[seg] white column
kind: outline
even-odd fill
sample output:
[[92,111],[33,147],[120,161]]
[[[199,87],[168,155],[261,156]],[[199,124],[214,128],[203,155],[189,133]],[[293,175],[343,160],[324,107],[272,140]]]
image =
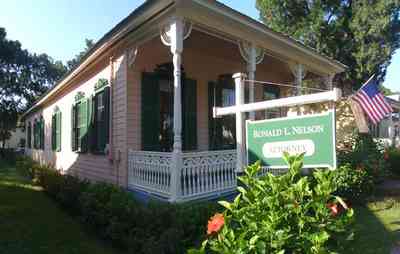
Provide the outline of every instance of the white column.
[[[237,160],[237,164],[236,168],[237,172],[238,172],[242,171],[245,163],[244,157],[245,153],[244,134],[244,113],[237,111],[236,114],[236,140]],[[241,106],[244,102],[244,84],[245,74],[239,73],[235,73],[233,77],[235,81],[235,98],[236,106]]]
[[174,85],[173,126],[174,137],[173,138],[173,153],[171,173],[171,200],[169,201],[175,202],[179,199],[181,192],[180,179],[182,164],[182,111],[181,88],[181,69],[183,46],[183,22],[180,18],[176,18],[171,24],[170,30],[171,42],[171,53],[173,54],[174,76]]
[[394,130],[393,113],[390,113],[389,117],[388,118],[388,137],[390,141],[390,145],[394,146],[395,145]]
[[[249,103],[253,103],[255,100],[255,89],[254,84],[256,68],[256,56],[257,58],[256,46],[253,44],[252,43],[250,50],[250,58],[247,66],[248,76],[250,81],[249,86]],[[250,112],[250,118],[251,120],[255,120],[255,112]]]
[[[305,75],[304,66],[301,64],[289,64],[289,66],[295,78],[295,85],[296,87],[292,95],[294,96],[298,96],[301,95],[302,82]],[[287,113],[288,116],[295,116],[300,114],[300,110],[299,107],[295,107],[297,108],[289,108],[289,109]]]

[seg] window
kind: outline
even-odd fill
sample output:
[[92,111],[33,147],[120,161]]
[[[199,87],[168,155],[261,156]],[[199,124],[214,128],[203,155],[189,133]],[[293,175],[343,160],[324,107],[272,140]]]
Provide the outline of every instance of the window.
[[57,152],[61,151],[61,128],[62,120],[61,113],[57,107],[54,113],[53,112],[52,121],[52,150]]
[[109,121],[110,101],[109,99],[110,95],[110,87],[108,86],[101,89],[97,90],[92,102],[94,107],[93,108],[93,114],[92,125],[90,129],[92,132],[91,134],[92,138],[90,139],[91,147],[91,151],[98,153],[105,153],[106,148],[109,143],[109,125],[110,119]]
[[72,151],[82,152],[82,153],[87,151],[88,135],[89,111],[89,100],[85,98],[83,93],[78,93],[75,99],[75,103],[72,107],[71,112],[71,145]]
[[31,142],[32,135],[32,131],[31,122],[28,122],[27,133],[27,147],[30,148],[32,147]]
[[[265,100],[269,100],[278,99],[279,97],[279,88],[275,87],[264,87],[263,95],[263,99]],[[265,110],[265,119],[269,119],[281,117],[281,110],[277,108],[273,109],[271,109]]]

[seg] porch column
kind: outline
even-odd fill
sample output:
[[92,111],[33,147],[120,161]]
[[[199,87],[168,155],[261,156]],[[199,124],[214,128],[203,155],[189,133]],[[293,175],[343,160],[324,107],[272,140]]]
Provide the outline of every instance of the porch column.
[[183,46],[183,19],[177,18],[170,24],[170,34],[171,44],[170,48],[173,55],[174,77],[174,94],[173,101],[174,99],[173,110],[173,131],[174,135],[173,140],[173,155],[172,160],[171,183],[171,201],[176,202],[179,198],[181,194],[180,178],[182,165],[182,111],[181,88],[181,69]]
[[[243,169],[245,160],[245,155],[244,132],[244,113],[236,111],[236,140],[237,160],[236,171],[240,173]],[[244,80],[246,77],[246,75],[241,73],[237,73],[233,75],[235,82],[235,98],[236,106],[239,107],[244,103]]]
[[394,132],[393,114],[394,113],[390,113],[390,114],[388,118],[388,137],[390,141],[390,145],[393,146],[395,145]]
[[[262,48],[258,47],[253,43],[243,41],[239,41],[238,44],[240,53],[243,59],[246,61],[247,65],[247,70],[249,81],[250,79],[249,86],[249,103],[253,103],[255,100],[255,93],[254,82],[255,78],[256,66],[262,62],[264,58],[265,52]],[[255,112],[250,112],[249,116],[250,116],[251,121],[255,119]]]
[[[304,66],[301,64],[289,64],[289,66],[295,79],[294,83],[295,83],[296,88],[294,89],[293,96],[298,96],[302,94],[301,90],[302,86],[302,82],[304,78],[306,73],[305,74]],[[294,107],[296,108],[289,108],[287,115],[290,116],[295,116],[300,114],[300,110],[299,107]]]
[[[250,81],[249,86],[249,103],[253,103],[255,100],[255,89],[254,84],[256,68],[256,46],[253,44],[251,44],[250,53],[250,58],[249,60],[247,70],[248,68],[248,76]],[[249,115],[251,120],[255,120],[255,113],[254,111],[249,113],[251,114]]]

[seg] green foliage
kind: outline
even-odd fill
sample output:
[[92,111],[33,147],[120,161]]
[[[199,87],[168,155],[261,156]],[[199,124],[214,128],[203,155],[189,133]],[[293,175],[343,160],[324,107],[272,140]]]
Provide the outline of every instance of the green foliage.
[[383,81],[392,56],[400,44],[400,21],[399,17],[400,9],[400,0],[378,0],[372,1],[368,0],[350,1],[329,1],[319,0],[315,1],[301,0],[257,0],[256,5],[265,24],[275,30],[291,36],[301,41],[306,45],[314,48],[319,52],[338,60],[348,66],[347,71],[336,80],[341,86],[359,87],[374,73],[379,82]]
[[24,156],[18,156],[16,160],[16,169],[19,174],[25,177],[33,178],[35,174],[34,169],[37,163],[33,161],[30,157]]
[[385,150],[387,161],[388,169],[394,174],[400,176],[400,150],[397,148],[391,148],[386,151]]
[[[332,195],[335,188],[333,171],[316,171],[310,176],[302,176],[300,172],[303,165],[303,155],[289,157],[286,153],[285,158],[289,166],[289,171],[285,175],[275,176],[271,174],[258,178],[257,174],[260,169],[260,165],[256,164],[247,168],[244,176],[239,178],[245,187],[238,187],[240,193],[232,203],[226,202],[219,203],[226,208],[224,214],[225,224],[218,233],[210,236],[198,253],[238,253],[330,253],[334,249],[338,248],[343,237],[352,235],[347,229],[352,220],[353,214],[353,209],[343,209],[346,205],[340,198]],[[335,211],[328,209],[333,206]],[[338,211],[342,207],[342,212]]]
[[384,158],[384,146],[381,144],[374,141],[371,135],[359,134],[354,137],[355,142],[352,150],[339,152],[338,157],[339,166],[340,165],[350,164],[353,169],[361,169],[367,172],[368,176],[373,177],[373,181],[378,181],[385,173],[386,164]]
[[159,253],[171,254],[184,253],[188,247],[195,245],[199,246],[205,231],[205,226],[200,226],[218,209],[217,204],[208,202],[172,205],[153,201],[148,204],[139,203],[130,193],[114,185],[103,183],[89,183],[73,176],[63,174],[48,166],[41,166],[27,157],[21,157],[17,163],[19,171],[36,179],[37,183],[42,186],[46,194],[47,194],[71,214],[79,217],[81,222],[101,238],[109,242],[114,246],[133,253]]
[[336,194],[352,202],[363,202],[373,193],[374,187],[374,183],[372,177],[364,170],[360,168],[358,169],[352,168],[350,164],[345,164],[337,169],[334,173],[334,181],[337,186]]

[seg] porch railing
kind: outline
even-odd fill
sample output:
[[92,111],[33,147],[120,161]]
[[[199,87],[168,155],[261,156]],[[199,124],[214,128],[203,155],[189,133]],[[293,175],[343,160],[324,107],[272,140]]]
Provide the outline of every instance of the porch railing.
[[[129,188],[139,189],[148,192],[157,194],[168,199],[173,195],[172,189],[178,190],[176,200],[191,200],[219,195],[234,190],[236,186],[236,150],[214,151],[183,153],[179,165],[177,169],[173,168],[172,153],[140,151],[135,151],[129,150],[128,169],[129,172],[128,183]],[[171,188],[171,178],[173,173],[177,174],[178,179],[176,188]]]
[[170,195],[171,173],[171,165],[172,155],[171,153],[161,152],[135,151],[129,150],[128,169],[128,187],[134,188],[138,188],[145,191],[155,193],[163,197],[168,198]]
[[202,152],[184,153],[182,158],[181,181],[181,194],[183,199],[195,199],[202,196],[207,196],[216,195],[235,189],[236,185],[236,150],[227,150],[225,151],[210,151]]

